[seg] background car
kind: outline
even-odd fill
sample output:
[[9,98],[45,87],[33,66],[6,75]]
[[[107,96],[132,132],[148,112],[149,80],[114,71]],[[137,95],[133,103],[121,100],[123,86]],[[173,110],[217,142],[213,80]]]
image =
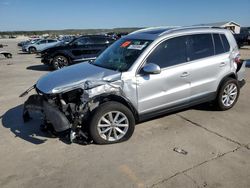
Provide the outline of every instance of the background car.
[[33,38],[35,39],[31,39],[19,42],[17,45],[17,46],[22,47],[25,45],[32,44],[38,41],[39,40],[41,40],[41,38]]
[[38,52],[40,52],[44,50],[57,44],[61,43],[61,42],[55,39],[41,39],[43,40],[39,40],[33,43],[28,43],[28,44],[23,46],[22,49],[23,52],[33,53]]
[[82,36],[78,38],[72,40],[70,43],[66,44],[61,44],[47,49],[41,52],[42,59],[42,63],[52,66],[55,69],[59,69],[65,66],[67,66],[76,63],[89,60],[94,59],[98,56],[99,53],[105,49],[116,40],[111,37],[100,35],[88,35],[86,36]]
[[248,28],[244,27],[242,27],[239,34],[234,34],[234,36],[239,48],[240,48],[246,44],[250,44],[250,32]]

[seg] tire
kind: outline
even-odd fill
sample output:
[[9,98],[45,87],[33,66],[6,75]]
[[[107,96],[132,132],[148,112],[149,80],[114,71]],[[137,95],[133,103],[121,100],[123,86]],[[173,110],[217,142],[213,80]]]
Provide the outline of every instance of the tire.
[[[132,135],[134,131],[135,124],[135,120],[133,115],[131,111],[125,106],[123,104],[116,102],[112,101],[110,102],[106,102],[100,105],[93,113],[93,115],[90,122],[89,129],[90,135],[93,140],[96,144],[110,144],[119,143],[128,140]],[[112,114],[112,118],[110,118],[110,114]],[[114,123],[116,120],[117,124]]]
[[29,53],[32,54],[36,52],[36,48],[34,47],[29,47]]
[[8,58],[12,58],[12,56],[9,52],[6,56]]
[[69,65],[69,61],[68,58],[62,55],[58,55],[54,57],[52,61],[52,65],[55,71],[56,70],[57,70]]
[[233,107],[236,103],[238,99],[240,92],[240,88],[237,80],[232,78],[226,78],[224,82],[222,84],[218,92],[217,97],[215,103],[216,101],[216,106],[218,110],[224,111],[229,109]]

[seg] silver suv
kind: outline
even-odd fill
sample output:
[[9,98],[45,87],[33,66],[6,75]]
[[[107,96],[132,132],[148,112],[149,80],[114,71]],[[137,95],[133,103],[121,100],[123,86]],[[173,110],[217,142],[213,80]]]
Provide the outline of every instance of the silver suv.
[[44,76],[31,88],[25,92],[22,97],[35,87],[37,94],[33,95],[25,102],[23,116],[25,121],[29,120],[31,110],[42,111],[44,119],[43,130],[49,130],[59,135],[66,135],[73,142],[85,142],[90,139],[99,144],[107,144],[121,142],[130,138],[133,133],[136,122],[169,112],[206,102],[213,101],[219,110],[227,110],[234,106],[239,96],[240,88],[245,83],[244,79],[245,63],[240,60],[238,48],[234,38],[230,31],[224,29],[207,27],[180,27],[176,28],[150,28],[137,31],[117,41],[102,53],[95,61],[79,64],[50,73]]

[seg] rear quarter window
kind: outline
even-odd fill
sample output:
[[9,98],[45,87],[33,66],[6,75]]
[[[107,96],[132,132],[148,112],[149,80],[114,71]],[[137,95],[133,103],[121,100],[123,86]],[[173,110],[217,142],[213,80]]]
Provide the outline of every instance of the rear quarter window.
[[225,35],[224,34],[220,34],[223,44],[225,52],[228,52],[230,50],[230,46],[228,41]]
[[220,54],[225,53],[224,47],[220,36],[219,34],[213,34],[214,43],[215,49],[215,55],[216,55]]

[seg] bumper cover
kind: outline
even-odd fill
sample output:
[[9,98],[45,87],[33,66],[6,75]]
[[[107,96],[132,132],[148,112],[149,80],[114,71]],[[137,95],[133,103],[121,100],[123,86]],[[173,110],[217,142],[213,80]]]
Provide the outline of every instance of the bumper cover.
[[71,125],[68,120],[66,116],[55,106],[54,106],[46,101],[45,101],[41,95],[31,95],[28,99],[24,104],[23,114],[23,118],[24,122],[27,122],[30,118],[30,112],[33,111],[39,111],[43,113],[45,117],[45,120],[52,124],[53,127],[56,132],[62,132],[67,130],[71,128]]

